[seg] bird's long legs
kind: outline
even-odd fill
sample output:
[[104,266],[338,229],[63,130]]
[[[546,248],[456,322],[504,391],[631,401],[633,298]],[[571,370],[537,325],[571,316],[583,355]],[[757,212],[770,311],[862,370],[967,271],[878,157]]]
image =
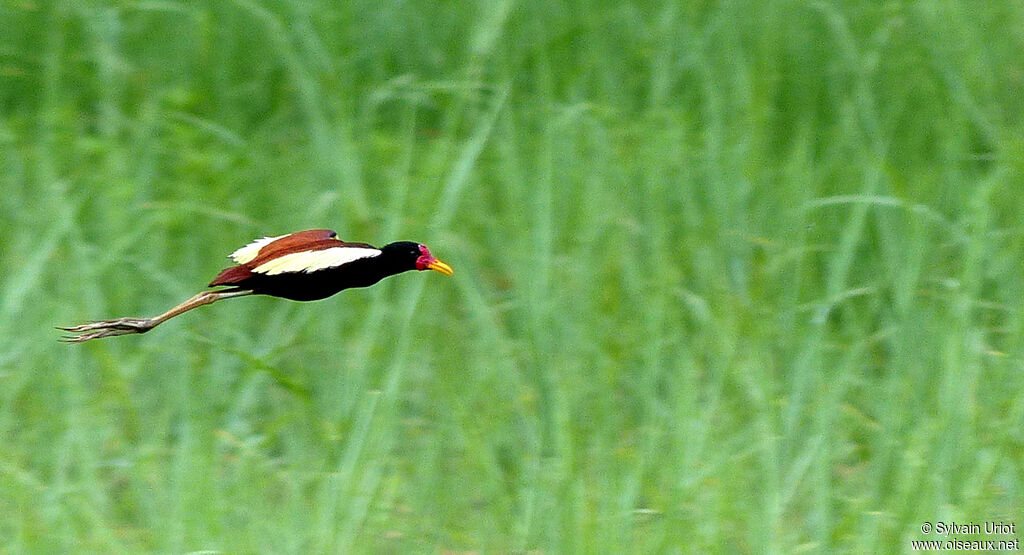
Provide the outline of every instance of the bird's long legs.
[[61,341],[77,343],[100,338],[130,334],[140,334],[148,331],[171,318],[193,309],[224,299],[243,296],[252,294],[252,290],[232,289],[233,290],[206,291],[198,294],[158,316],[150,318],[137,318],[129,317],[93,322],[71,327],[61,327],[57,329],[81,335],[64,336]]

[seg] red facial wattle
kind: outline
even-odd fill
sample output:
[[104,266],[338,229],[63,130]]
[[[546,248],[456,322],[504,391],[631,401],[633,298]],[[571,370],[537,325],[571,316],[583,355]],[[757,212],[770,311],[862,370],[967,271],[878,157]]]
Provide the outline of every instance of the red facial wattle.
[[428,270],[433,270],[449,276],[453,275],[453,270],[449,265],[433,257],[428,248],[423,245],[419,245],[420,255],[416,261],[416,269],[421,271]]

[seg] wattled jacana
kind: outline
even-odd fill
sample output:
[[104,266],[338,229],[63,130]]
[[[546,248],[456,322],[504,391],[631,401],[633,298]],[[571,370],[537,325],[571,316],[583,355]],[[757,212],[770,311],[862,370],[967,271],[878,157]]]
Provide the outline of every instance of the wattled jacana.
[[80,335],[64,337],[67,342],[82,342],[98,338],[146,332],[171,318],[198,307],[224,299],[256,294],[267,295],[300,301],[320,300],[348,288],[371,286],[386,277],[411,270],[433,270],[449,276],[454,272],[449,265],[435,258],[424,245],[406,241],[391,243],[379,249],[367,244],[340,241],[333,230],[309,230],[280,236],[260,238],[230,254],[236,265],[222,270],[208,286],[213,287],[223,286],[227,288],[200,293],[160,315],[152,318],[122,318],[59,328]]

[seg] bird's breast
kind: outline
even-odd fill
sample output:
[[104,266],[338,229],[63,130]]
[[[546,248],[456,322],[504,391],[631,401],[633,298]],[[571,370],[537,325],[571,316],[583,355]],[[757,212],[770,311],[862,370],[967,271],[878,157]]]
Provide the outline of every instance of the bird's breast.
[[255,274],[250,282],[243,285],[247,287],[251,287],[254,293],[274,296],[299,301],[311,301],[326,298],[346,289],[372,286],[388,275],[378,271],[371,267],[353,263],[347,267],[331,268],[309,272],[290,272],[271,275]]

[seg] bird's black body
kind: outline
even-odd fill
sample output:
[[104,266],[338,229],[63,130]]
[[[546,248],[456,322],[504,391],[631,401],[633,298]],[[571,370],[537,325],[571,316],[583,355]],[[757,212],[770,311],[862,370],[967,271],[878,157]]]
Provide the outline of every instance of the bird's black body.
[[417,269],[416,262],[421,255],[418,244],[410,242],[396,242],[383,247],[380,255],[370,258],[365,258],[349,262],[341,266],[308,272],[290,272],[270,276],[254,273],[250,277],[232,284],[242,289],[249,289],[255,294],[269,295],[299,301],[313,301],[329,297],[345,289],[371,286],[388,276]]

